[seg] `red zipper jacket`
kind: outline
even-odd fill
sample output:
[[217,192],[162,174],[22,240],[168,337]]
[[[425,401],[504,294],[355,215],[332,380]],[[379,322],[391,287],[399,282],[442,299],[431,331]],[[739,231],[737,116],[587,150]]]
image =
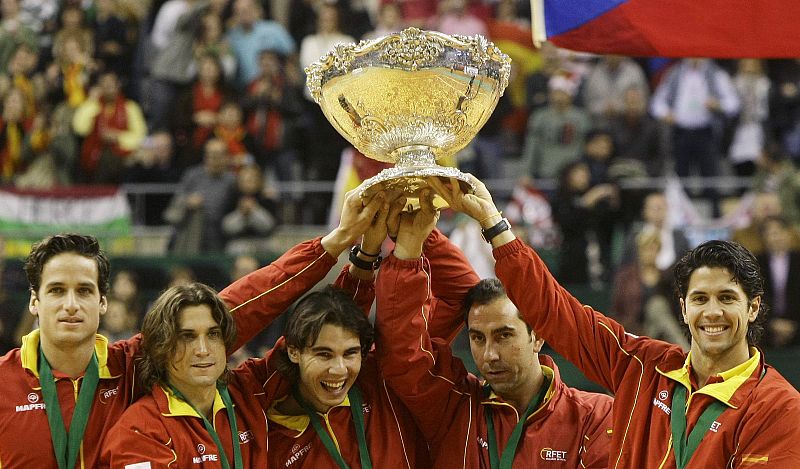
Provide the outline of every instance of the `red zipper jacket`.
[[[481,381],[466,370],[462,362],[453,356],[446,342],[437,338],[431,339],[427,326],[429,318],[424,306],[431,294],[427,286],[432,276],[426,271],[427,259],[403,260],[390,256],[382,265],[377,287],[378,311],[376,324],[381,364],[386,380],[411,411],[429,443],[435,468],[490,468],[485,407],[492,406],[497,439],[502,449],[520,418],[514,407],[493,394],[487,396]],[[560,379],[557,367],[548,356],[539,355],[543,371],[550,379],[550,385],[543,404],[527,419],[516,453],[514,467],[586,467],[605,468],[608,454],[612,399],[608,396],[568,388]]]
[[[690,357],[677,346],[645,337],[628,335],[619,324],[580,302],[558,284],[536,253],[518,239],[494,250],[497,275],[526,320],[552,347],[584,372],[586,376],[614,393],[613,432],[608,468],[676,468],[671,435],[671,408],[673,392],[677,385],[690,388]],[[751,347],[751,359],[731,370],[712,377],[711,382],[688,397],[687,434],[692,430],[702,412],[715,399],[728,407],[710,426],[687,468],[746,468],[795,469],[800,467],[800,395],[776,370],[765,363],[762,353]]]

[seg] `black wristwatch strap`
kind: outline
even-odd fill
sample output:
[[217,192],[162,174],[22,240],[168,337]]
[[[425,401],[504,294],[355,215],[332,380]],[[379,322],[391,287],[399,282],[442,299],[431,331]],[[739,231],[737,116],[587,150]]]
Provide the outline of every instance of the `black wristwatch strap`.
[[374,271],[378,269],[382,260],[382,258],[379,254],[374,261],[370,262],[365,260],[358,257],[359,252],[363,252],[358,245],[355,245],[350,249],[349,260],[355,267],[364,270]]
[[498,223],[491,227],[481,231],[483,237],[486,242],[491,243],[492,239],[494,238],[503,232],[509,230],[511,227],[509,222],[507,218],[502,218]]

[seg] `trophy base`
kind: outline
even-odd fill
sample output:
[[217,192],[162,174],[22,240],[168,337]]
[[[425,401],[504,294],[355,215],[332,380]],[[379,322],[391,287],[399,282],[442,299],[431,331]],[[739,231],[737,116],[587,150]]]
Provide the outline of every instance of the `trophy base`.
[[[474,193],[474,188],[465,174],[456,168],[434,165],[436,166],[401,166],[385,169],[373,177],[365,181],[365,185],[360,194],[361,198],[368,198],[381,190],[405,193],[407,200],[405,211],[411,212],[419,209],[419,200],[418,195],[419,191],[429,186],[427,179],[434,177],[438,177],[448,181],[451,177],[458,181],[462,191],[466,193]],[[433,202],[435,209],[441,209],[449,207],[446,200],[435,194]]]

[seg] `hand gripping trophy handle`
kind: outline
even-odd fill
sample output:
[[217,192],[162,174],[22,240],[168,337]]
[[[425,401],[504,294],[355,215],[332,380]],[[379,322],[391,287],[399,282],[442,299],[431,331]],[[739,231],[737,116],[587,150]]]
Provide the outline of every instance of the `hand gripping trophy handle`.
[[[394,163],[394,167],[384,170],[367,181],[361,195],[365,197],[378,190],[401,190],[411,199],[427,184],[426,180],[433,177],[456,178],[467,192],[473,190],[467,177],[456,168],[437,164],[452,159],[456,152],[465,147],[486,122],[506,88],[510,71],[510,59],[483,36],[464,37],[410,28],[402,32],[355,44],[340,44],[306,69],[308,88],[330,122],[353,146],[366,156],[380,161]],[[439,198],[438,205],[443,207],[445,202]]]

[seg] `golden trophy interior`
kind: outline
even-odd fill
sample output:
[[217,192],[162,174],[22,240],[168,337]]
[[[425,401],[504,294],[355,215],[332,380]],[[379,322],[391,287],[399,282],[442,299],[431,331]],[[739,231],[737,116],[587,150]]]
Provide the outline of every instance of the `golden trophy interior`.
[[[396,164],[364,182],[361,197],[369,197],[379,190],[401,191],[408,197],[408,210],[417,209],[419,191],[428,186],[429,178],[457,179],[465,193],[474,190],[466,175],[454,167],[444,166],[437,163],[453,159],[454,155],[467,145],[489,118],[506,86],[510,67],[510,59],[482,37],[449,36],[441,33],[410,28],[400,33],[351,45],[338,45],[318,62],[308,68],[309,88],[329,121],[352,145],[367,157]],[[439,208],[447,207],[446,201],[437,196],[434,204]]]

